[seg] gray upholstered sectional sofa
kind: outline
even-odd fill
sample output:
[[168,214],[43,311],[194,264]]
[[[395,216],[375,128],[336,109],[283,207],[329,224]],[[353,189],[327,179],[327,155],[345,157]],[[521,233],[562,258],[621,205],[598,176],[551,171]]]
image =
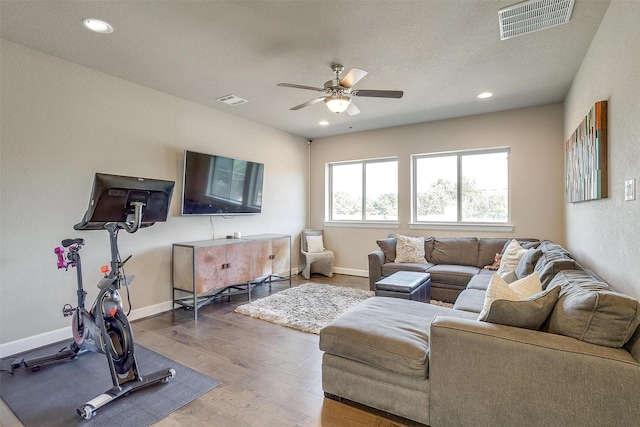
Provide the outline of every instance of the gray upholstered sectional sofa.
[[[580,266],[566,249],[552,242],[542,240],[526,252],[538,252],[538,259],[533,267],[545,290],[540,295],[523,301],[494,303],[482,315],[485,294],[494,274],[476,264],[477,272],[473,274],[451,308],[402,299],[373,297],[344,314],[320,332],[320,348],[324,351],[322,370],[323,389],[328,397],[344,398],[432,426],[640,426],[640,327],[640,304],[635,299],[616,292],[600,278]],[[524,327],[516,327],[532,313],[537,313],[539,320]],[[493,260],[493,255],[487,257],[487,264]]]
[[[465,289],[472,277],[482,272],[485,266],[493,264],[496,253],[502,253],[507,245],[512,239],[508,238],[484,238],[466,237],[440,238],[428,237],[424,239],[425,258],[423,262],[408,262],[396,263],[396,238],[392,234],[388,238],[377,240],[378,249],[368,253],[370,290],[373,290],[376,282],[398,271],[408,271],[429,272],[431,276],[431,295],[432,299],[449,302],[454,302],[459,294]],[[517,239],[526,248],[530,247],[538,241],[534,239]]]

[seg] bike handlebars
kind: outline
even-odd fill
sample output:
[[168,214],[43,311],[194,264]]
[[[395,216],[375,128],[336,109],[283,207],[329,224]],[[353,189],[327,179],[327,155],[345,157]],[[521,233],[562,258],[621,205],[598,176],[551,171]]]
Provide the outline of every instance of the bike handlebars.
[[57,263],[57,267],[58,269],[67,268],[68,264],[65,260],[64,257],[64,253],[65,251],[63,247],[57,247],[53,250],[56,254],[58,259]]
[[133,214],[128,215],[126,223],[121,223],[126,231],[129,233],[135,233],[140,227],[142,223],[143,208],[145,207],[145,203],[141,202],[133,202],[132,204],[134,208]]

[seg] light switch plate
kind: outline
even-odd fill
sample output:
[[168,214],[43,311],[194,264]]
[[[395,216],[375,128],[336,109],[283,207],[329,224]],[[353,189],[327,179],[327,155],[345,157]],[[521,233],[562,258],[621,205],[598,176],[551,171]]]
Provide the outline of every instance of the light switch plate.
[[625,182],[625,201],[630,201],[635,200],[635,178],[631,178],[633,179],[627,180]]

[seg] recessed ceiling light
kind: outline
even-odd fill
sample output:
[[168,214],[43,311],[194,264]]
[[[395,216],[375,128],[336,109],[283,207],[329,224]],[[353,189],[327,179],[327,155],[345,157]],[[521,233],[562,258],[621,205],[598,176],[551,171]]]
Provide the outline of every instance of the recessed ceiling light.
[[493,93],[489,92],[482,92],[484,93],[480,93],[477,97],[481,99],[484,99],[489,98],[493,96]]
[[328,121],[324,120],[323,120],[319,122],[319,125],[322,126],[326,126],[330,124]]
[[108,23],[104,21],[96,19],[89,18],[85,18],[82,22],[85,27],[90,30],[98,33],[105,34],[109,34],[113,32],[113,27]]

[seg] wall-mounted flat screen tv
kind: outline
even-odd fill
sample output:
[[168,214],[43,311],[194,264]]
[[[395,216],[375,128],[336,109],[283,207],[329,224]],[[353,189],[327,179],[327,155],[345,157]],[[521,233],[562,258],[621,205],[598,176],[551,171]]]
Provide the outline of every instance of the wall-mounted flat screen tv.
[[220,156],[194,152],[185,150],[182,208],[182,215],[222,215],[255,214],[261,212],[262,204],[264,164]]

